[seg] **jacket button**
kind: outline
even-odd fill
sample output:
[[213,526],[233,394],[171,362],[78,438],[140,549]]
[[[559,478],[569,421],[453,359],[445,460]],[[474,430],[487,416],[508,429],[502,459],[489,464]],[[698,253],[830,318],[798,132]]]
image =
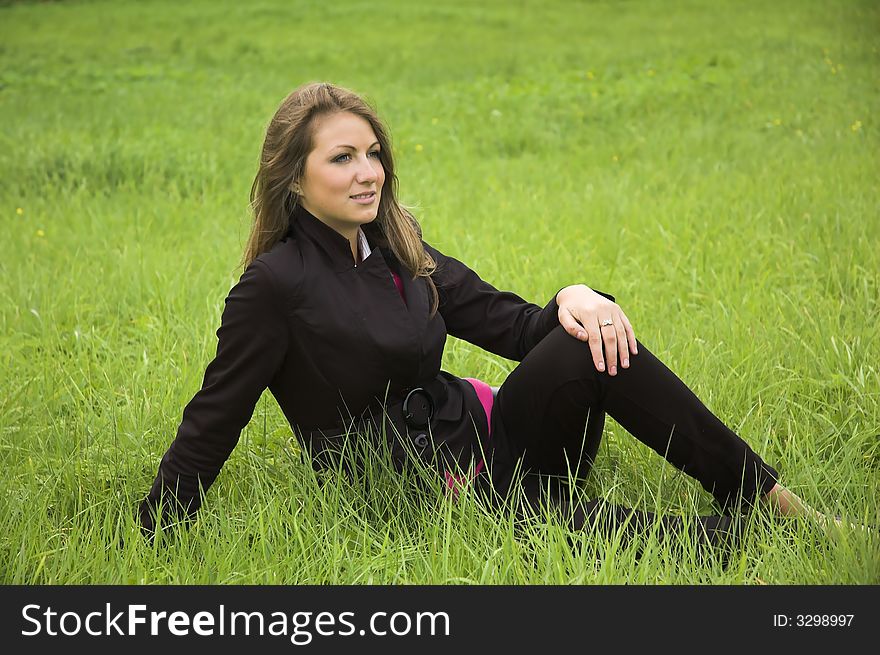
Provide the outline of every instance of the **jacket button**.
[[428,444],[428,439],[426,433],[419,433],[414,439],[415,444],[420,448],[425,448]]

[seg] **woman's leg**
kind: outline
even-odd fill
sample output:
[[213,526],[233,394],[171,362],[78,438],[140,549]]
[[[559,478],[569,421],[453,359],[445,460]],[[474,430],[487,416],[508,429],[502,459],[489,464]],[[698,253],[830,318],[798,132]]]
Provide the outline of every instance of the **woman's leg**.
[[523,478],[520,491],[521,495],[519,509],[521,515],[530,516],[541,515],[546,511],[557,515],[560,520],[574,531],[587,529],[608,536],[613,535],[622,529],[626,540],[649,535],[653,529],[657,530],[656,537],[661,541],[676,545],[682,540],[698,546],[729,547],[737,544],[741,537],[745,522],[729,516],[719,515],[692,516],[685,518],[672,515],[658,515],[650,511],[638,510],[608,502],[603,499],[584,501],[556,482],[558,478],[532,473]]
[[[599,445],[604,412],[609,414],[634,436],[664,457],[676,467],[695,478],[711,493],[725,511],[742,504],[749,505],[776,486],[777,474],[741,439],[712,414],[684,383],[639,342],[639,355],[631,356],[629,369],[619,368],[616,377],[596,371],[591,359],[588,345],[571,337],[560,326],[551,331],[512,372],[499,390],[493,409],[493,434],[502,433],[513,459],[522,458],[523,468],[534,473],[565,476],[569,469],[580,476],[585,475]],[[596,514],[588,508],[583,514],[587,518]]]

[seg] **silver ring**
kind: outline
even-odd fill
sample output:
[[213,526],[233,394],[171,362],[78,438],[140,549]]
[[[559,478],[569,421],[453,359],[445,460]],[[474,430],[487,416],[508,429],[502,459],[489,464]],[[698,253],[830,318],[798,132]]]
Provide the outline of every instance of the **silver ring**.
[[613,321],[610,319],[606,319],[601,322],[600,327],[604,327],[606,326],[613,325]]

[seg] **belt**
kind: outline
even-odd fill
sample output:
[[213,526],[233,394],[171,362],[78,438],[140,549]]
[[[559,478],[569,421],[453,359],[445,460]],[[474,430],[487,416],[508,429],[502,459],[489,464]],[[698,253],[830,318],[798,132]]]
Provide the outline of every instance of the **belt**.
[[400,435],[407,435],[418,449],[422,450],[429,445],[429,431],[431,420],[441,402],[445,402],[446,390],[444,384],[432,381],[422,386],[403,388],[389,398],[385,406],[388,417],[399,429]]
[[[404,398],[401,407],[405,424],[416,431],[427,430],[434,412],[434,400],[430,393],[422,387],[417,387],[410,390]],[[426,433],[418,433],[413,442],[419,447],[424,448],[428,442]]]
[[[384,421],[388,420],[402,437],[407,437],[420,452],[430,445],[429,432],[431,420],[436,410],[447,399],[447,389],[441,380],[433,380],[428,383],[418,387],[406,387],[389,393],[384,403],[377,402],[365,410],[352,426],[356,431],[362,421],[368,421],[381,430]],[[317,450],[329,445],[337,438],[344,436],[345,430],[341,427],[336,426],[325,429],[301,429],[300,433],[310,445],[313,440],[320,442]],[[393,436],[386,428],[386,438]]]

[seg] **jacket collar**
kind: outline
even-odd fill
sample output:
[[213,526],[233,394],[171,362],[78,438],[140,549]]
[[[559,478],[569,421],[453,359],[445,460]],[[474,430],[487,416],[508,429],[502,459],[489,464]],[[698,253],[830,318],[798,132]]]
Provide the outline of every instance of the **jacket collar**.
[[[348,239],[313,215],[301,205],[297,205],[291,215],[289,233],[295,237],[302,235],[314,242],[325,252],[330,259],[335,270],[346,270],[354,267],[354,261]],[[361,227],[368,240],[371,249],[377,249],[386,244],[379,227],[374,221]]]
[[[389,271],[394,270],[399,274],[403,285],[406,302],[394,305],[407,316],[420,339],[424,333],[429,318],[430,302],[426,285],[421,278],[413,278],[402,266],[393,253],[379,223],[375,220],[361,227],[368,239],[373,252],[360,270],[364,277],[372,276],[376,279],[385,278],[383,283],[392,289]],[[347,239],[300,206],[296,206],[291,215],[289,233],[293,239],[304,239],[325,253],[329,260],[331,269],[337,273],[354,270],[354,264],[349,243]]]

